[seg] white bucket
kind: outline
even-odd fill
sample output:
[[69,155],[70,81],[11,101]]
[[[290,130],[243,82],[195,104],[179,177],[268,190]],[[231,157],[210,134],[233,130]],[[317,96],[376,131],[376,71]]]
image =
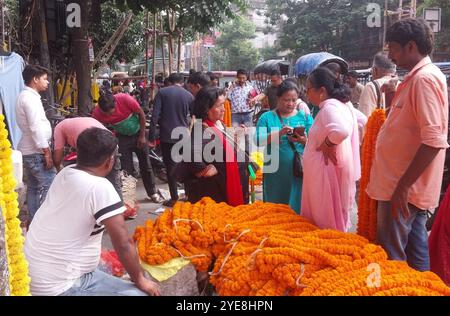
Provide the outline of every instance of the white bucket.
[[22,184],[23,178],[23,163],[22,156],[21,152],[16,150],[12,150],[13,171],[15,178],[17,182],[16,188],[20,185]]

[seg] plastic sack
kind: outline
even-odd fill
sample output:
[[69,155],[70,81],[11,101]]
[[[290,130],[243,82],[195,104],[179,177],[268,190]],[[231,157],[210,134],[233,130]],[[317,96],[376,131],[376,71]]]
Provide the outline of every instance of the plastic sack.
[[102,249],[100,261],[98,268],[100,270],[106,273],[117,277],[121,277],[125,274],[125,270],[122,264],[119,259],[117,254],[114,250]]

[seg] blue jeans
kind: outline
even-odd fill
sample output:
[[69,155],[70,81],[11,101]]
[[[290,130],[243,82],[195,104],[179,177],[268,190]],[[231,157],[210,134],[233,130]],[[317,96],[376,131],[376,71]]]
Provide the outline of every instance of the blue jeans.
[[419,271],[429,271],[430,268],[428,242],[428,236],[426,228],[427,216],[425,211],[418,208],[411,204],[407,204],[410,212],[410,217],[406,219],[401,215],[401,211],[399,209],[400,218],[398,222],[392,215],[391,206],[390,202],[382,201],[378,201],[377,218],[377,241],[385,250],[391,260],[407,261],[411,267]]
[[49,170],[45,168],[45,159],[43,154],[32,154],[30,155],[24,155],[23,158],[24,171],[27,182],[27,194],[26,192],[28,210],[31,222],[36,212],[42,203],[44,201],[49,188],[56,174],[55,167]]
[[253,124],[252,119],[253,112],[249,112],[245,113],[246,112],[242,113],[232,113],[232,123],[233,127],[237,127],[241,125],[242,124],[246,126],[247,127],[252,127]]
[[107,274],[97,269],[90,273],[85,274],[76,282],[74,286],[63,293],[59,296],[148,296],[146,293],[138,289],[135,284]]

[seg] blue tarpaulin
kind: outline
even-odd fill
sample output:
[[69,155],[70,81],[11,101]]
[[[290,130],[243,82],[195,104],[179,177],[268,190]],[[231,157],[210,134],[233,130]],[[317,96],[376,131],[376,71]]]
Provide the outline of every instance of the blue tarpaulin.
[[15,110],[17,97],[24,88],[24,84],[22,76],[22,72],[24,68],[24,62],[21,56],[13,52],[11,54],[4,56],[0,56],[0,96],[3,106],[3,111],[6,117],[7,122],[12,143],[12,148],[16,149],[21,138],[22,134],[17,124]]
[[305,76],[312,72],[316,68],[321,65],[328,64],[326,63],[335,62],[341,66],[343,73],[347,73],[348,65],[346,61],[340,57],[326,52],[320,52],[318,53],[312,53],[305,55],[301,56],[297,61],[295,65],[295,72],[296,76]]

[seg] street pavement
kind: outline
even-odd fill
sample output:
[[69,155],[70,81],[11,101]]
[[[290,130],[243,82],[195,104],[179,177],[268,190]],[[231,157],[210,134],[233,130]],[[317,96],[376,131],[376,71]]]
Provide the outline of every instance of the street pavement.
[[[146,199],[147,195],[141,179],[139,179],[136,187],[136,191],[137,203],[139,204],[139,208],[135,219],[127,220],[126,224],[129,235],[132,236],[137,226],[143,226],[148,219],[156,220],[157,216],[156,214],[151,213],[164,206],[153,203]],[[102,241],[102,248],[112,249],[113,247],[109,235],[105,229]],[[159,189],[168,190],[168,184],[162,182],[156,177],[156,184],[157,190]]]

